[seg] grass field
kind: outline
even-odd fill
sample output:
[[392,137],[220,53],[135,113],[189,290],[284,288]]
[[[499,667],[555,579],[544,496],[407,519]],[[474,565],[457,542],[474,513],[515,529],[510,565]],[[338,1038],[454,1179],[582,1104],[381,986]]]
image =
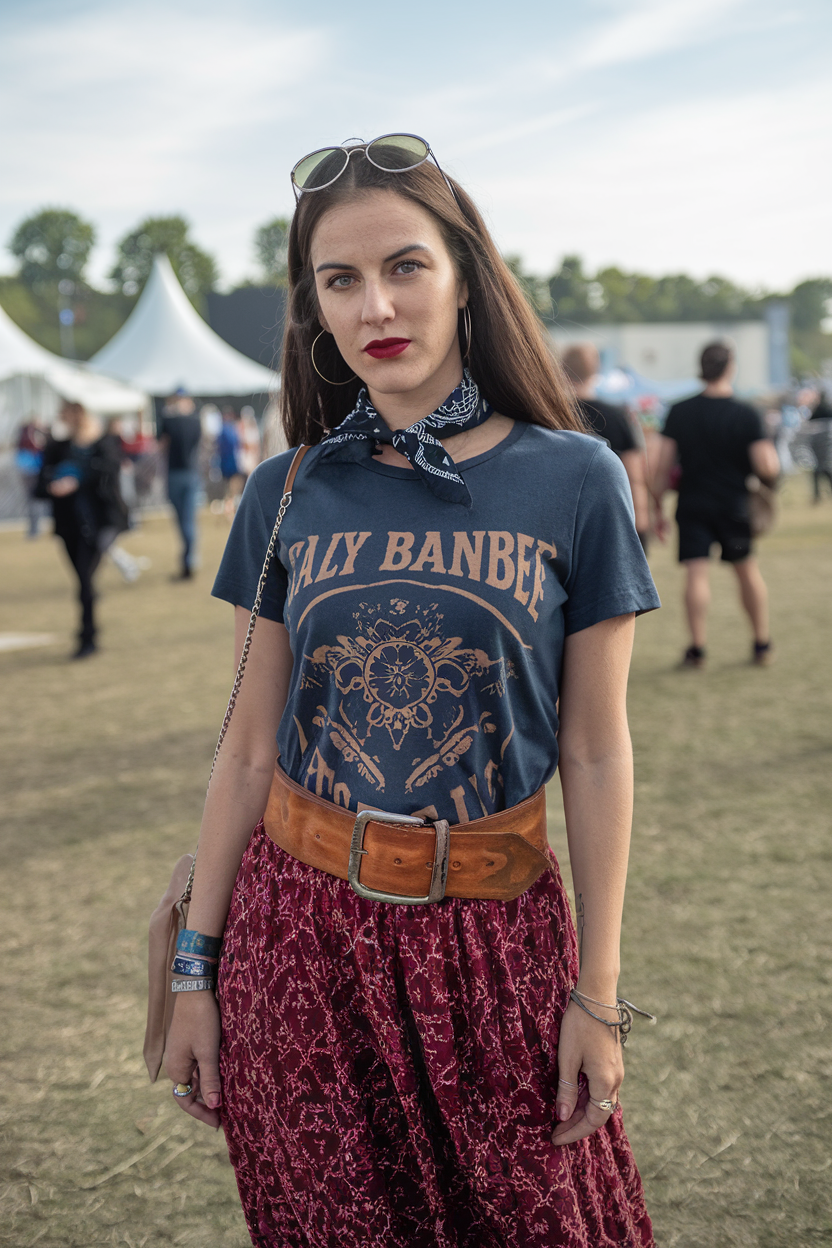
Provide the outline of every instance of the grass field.
[[[628,1049],[625,1113],[661,1248],[773,1248],[832,1243],[832,1102],[829,1097],[832,868],[830,710],[832,571],[832,506],[809,508],[804,480],[790,481],[778,529],[760,548],[770,592],[777,663],[764,671],[748,665],[749,642],[729,570],[715,566],[710,665],[702,672],[676,670],[684,639],[679,601],[680,575],[669,550],[656,550],[651,559],[665,608],[639,621],[630,696],[637,779],[636,816],[624,934],[622,992],[660,1015],[658,1027],[636,1024]],[[2,1096],[0,1100],[0,1245],[85,1248],[98,1244],[235,1248],[249,1243],[221,1138],[175,1110],[166,1080],[151,1088],[142,1063],[146,923],[177,856],[193,846],[211,754],[231,678],[230,609],[206,593],[227,531],[222,520],[203,519],[204,571],[194,584],[170,584],[176,546],[167,520],[151,520],[124,544],[153,562],[138,584],[124,585],[112,565],[100,573],[102,654],[84,665],[66,662],[76,622],[70,579],[50,538],[27,544],[19,532],[0,533],[0,632],[54,634],[52,646],[0,653],[4,811],[2,833]],[[556,782],[551,793],[552,839],[563,861],[563,833]]]

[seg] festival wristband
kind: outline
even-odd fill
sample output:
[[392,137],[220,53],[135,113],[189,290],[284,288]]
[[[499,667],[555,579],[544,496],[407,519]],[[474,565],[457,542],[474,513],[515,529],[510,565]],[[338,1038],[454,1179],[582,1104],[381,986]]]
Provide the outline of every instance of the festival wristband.
[[213,976],[216,972],[216,964],[205,959],[176,955],[170,968],[173,973],[188,976],[204,977]]
[[180,980],[172,980],[171,985],[171,989],[172,993],[190,992],[197,991],[213,991],[215,986],[213,979],[201,978],[187,978]]
[[206,956],[210,958],[218,958],[223,938],[207,936],[191,929],[184,929],[178,934],[176,947],[177,953]]

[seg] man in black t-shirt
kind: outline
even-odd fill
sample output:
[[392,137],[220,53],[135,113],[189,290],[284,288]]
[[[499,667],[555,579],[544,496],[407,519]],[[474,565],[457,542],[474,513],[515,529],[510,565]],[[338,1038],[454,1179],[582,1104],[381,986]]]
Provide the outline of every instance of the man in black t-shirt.
[[722,561],[731,564],[738,578],[741,602],[750,619],[754,635],[753,661],[764,666],[771,658],[768,618],[767,590],[752,550],[746,478],[752,473],[768,484],[775,482],[780,468],[774,445],[765,436],[761,418],[753,408],[734,399],[732,384],[735,368],[733,354],[729,346],[718,342],[707,345],[701,355],[701,375],[706,384],[703,392],[672,407],[665,422],[652,488],[659,509],[677,463],[681,470],[676,517],[679,531],[679,559],[687,568],[685,600],[692,642],[683,659],[684,666],[704,666],[707,616],[710,601],[709,560],[711,545],[720,544]]
[[168,461],[168,494],[175,511],[183,543],[181,572],[173,579],[186,580],[194,575],[197,533],[196,528],[196,502],[200,484],[198,466],[199,449],[201,438],[201,424],[193,399],[181,388],[167,402],[157,422],[157,437],[166,452]]
[[562,364],[578,400],[578,404],[589,431],[606,440],[611,448],[620,458],[628,474],[635,513],[636,527],[643,549],[647,550],[649,523],[649,512],[644,439],[640,429],[623,408],[596,398],[595,384],[600,368],[600,358],[594,343],[584,342],[570,345],[563,353]]

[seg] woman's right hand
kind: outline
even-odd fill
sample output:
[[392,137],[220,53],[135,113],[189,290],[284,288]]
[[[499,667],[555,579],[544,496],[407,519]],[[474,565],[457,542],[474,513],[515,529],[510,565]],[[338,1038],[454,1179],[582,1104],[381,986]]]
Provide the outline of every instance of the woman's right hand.
[[192,1085],[192,1093],[186,1097],[174,1097],[181,1109],[216,1129],[220,1126],[221,1089],[219,1071],[220,1016],[217,1001],[213,992],[207,990],[178,995],[165,1052],[165,1069],[174,1086],[179,1083]]

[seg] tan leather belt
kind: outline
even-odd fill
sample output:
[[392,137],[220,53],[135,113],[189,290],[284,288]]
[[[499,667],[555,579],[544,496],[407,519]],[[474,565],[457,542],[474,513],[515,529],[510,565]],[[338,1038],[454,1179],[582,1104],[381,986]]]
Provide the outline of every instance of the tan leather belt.
[[450,828],[448,822],[363,809],[356,814],[316,796],[288,778],[277,764],[264,817],[265,830],[272,840],[297,860],[348,882],[359,897],[396,904],[426,904],[446,897],[512,900],[522,894],[551,865],[547,850],[545,793],[543,789],[513,808]]

